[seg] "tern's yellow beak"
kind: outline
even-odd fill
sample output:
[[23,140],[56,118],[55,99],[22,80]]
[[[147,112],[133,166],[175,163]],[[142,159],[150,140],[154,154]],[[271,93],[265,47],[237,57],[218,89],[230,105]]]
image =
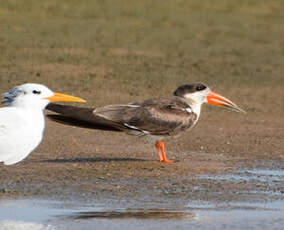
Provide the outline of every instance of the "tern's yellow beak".
[[47,99],[51,102],[59,101],[66,102],[86,102],[85,100],[78,97],[73,96],[65,94],[58,93],[54,93],[53,96],[45,98]]

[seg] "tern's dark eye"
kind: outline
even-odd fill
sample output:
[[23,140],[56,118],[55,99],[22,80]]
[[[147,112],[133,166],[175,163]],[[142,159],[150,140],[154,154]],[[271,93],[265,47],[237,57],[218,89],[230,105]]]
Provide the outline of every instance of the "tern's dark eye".
[[32,93],[35,94],[41,94],[41,91],[37,90],[33,90]]
[[196,90],[199,91],[203,90],[207,87],[201,84],[200,84],[196,86]]

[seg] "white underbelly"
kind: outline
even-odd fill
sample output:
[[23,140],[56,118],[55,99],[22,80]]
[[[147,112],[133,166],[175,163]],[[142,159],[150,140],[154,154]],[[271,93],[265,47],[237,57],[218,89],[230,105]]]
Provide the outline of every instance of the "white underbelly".
[[42,139],[42,132],[34,132],[28,129],[24,131],[16,133],[17,134],[7,136],[6,141],[1,140],[0,143],[0,161],[5,161],[9,162],[9,159],[14,161],[12,162],[15,163],[19,161],[20,161],[26,157],[38,146]]
[[36,116],[28,119],[24,119],[20,121],[18,119],[15,123],[11,124],[13,122],[2,122],[0,129],[0,162],[4,162],[4,164],[13,164],[18,162],[22,160],[26,157],[38,146],[42,139],[44,128],[44,120],[43,115],[39,114]]

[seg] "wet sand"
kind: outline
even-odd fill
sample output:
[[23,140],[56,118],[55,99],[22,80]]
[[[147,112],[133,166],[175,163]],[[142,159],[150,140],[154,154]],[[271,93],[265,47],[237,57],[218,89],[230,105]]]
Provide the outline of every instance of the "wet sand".
[[[222,201],[256,201],[272,198],[283,198],[284,185],[281,181],[276,183],[269,183],[253,181],[231,181],[219,179],[213,180],[206,176],[227,175],[249,169],[258,168],[272,170],[283,170],[284,154],[282,119],[254,120],[252,116],[232,113],[227,111],[210,111],[206,110],[203,118],[197,126],[179,139],[171,140],[166,143],[167,156],[176,162],[168,164],[158,162],[158,157],[153,145],[141,139],[123,134],[90,130],[66,126],[47,121],[46,133],[42,144],[27,159],[13,166],[0,165],[0,195],[1,199],[13,198],[34,197],[69,200],[108,200],[115,203],[127,203],[129,207],[134,206],[139,202],[159,202],[167,204],[182,204],[189,200],[201,200],[217,202]],[[271,196],[262,195],[266,191],[271,191]],[[254,194],[250,191],[261,191]],[[269,129],[266,125],[269,120]]]
[[124,134],[92,130],[66,126],[48,120],[43,142],[27,159],[13,166],[0,165],[0,199],[0,225],[3,230],[21,229],[92,229],[94,225],[101,229],[124,229],[128,227],[135,229],[170,229],[252,229],[282,228],[284,220],[282,215],[284,208],[284,166],[283,119],[278,117],[271,119],[262,115],[256,118],[254,114],[239,114],[224,110],[215,110],[205,107],[198,125],[179,139],[169,140],[166,144],[167,157],[175,162],[167,164],[159,162],[155,147],[142,139]]

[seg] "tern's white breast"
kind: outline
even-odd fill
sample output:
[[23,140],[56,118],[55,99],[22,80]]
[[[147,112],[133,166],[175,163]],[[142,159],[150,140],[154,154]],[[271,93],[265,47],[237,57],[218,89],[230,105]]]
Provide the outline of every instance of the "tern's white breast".
[[25,158],[32,151],[38,146],[42,139],[44,128],[44,118],[42,110],[32,110],[15,107],[5,107],[0,109],[0,162],[4,162],[4,164],[13,164],[18,162]]

